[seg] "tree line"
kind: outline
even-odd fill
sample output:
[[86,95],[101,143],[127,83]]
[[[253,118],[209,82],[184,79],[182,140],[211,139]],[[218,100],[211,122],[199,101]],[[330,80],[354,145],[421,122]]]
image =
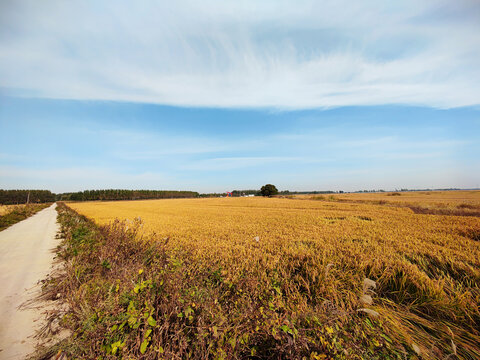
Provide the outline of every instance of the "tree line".
[[132,190],[110,189],[103,190],[88,190],[79,192],[60,194],[59,199],[57,200],[69,201],[67,200],[76,201],[112,200],[132,200],[155,199],[180,198],[193,198],[199,196],[198,192],[188,191],[153,190]]
[[56,196],[51,191],[47,190],[0,190],[0,204],[7,205],[17,204],[34,203],[43,203],[52,202],[56,201]]
[[[252,189],[244,190],[234,190],[230,193],[209,193],[201,194],[197,192],[191,191],[155,190],[130,190],[114,189],[92,190],[55,194],[48,190],[0,190],[0,204],[8,205],[9,204],[42,203],[58,201],[100,201],[129,200],[157,199],[178,198],[218,197],[223,197],[229,195],[236,197],[251,195],[260,196],[288,195],[299,194],[325,194],[334,193],[334,191],[287,191],[289,190],[279,191],[273,184],[267,184],[259,190]],[[343,191],[338,192],[343,194]]]
[[154,199],[181,198],[192,198],[199,197],[199,193],[192,191],[149,190],[123,190],[117,189],[95,190],[89,190],[69,193],[55,194],[48,190],[0,190],[0,204],[6,205],[32,203],[43,203],[59,201],[84,201],[107,200],[131,200]]

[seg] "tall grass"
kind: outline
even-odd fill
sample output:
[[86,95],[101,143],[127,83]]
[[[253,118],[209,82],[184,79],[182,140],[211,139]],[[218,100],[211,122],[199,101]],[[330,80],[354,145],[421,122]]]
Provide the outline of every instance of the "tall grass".
[[16,205],[12,205],[5,209],[5,212],[0,217],[0,231],[4,230],[12,225],[25,219],[35,214],[39,211],[51,205],[51,202],[46,204],[38,204]]

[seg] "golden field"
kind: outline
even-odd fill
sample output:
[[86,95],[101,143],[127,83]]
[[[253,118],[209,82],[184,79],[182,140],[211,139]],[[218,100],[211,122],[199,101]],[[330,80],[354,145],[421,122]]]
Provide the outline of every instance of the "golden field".
[[[467,204],[480,206],[480,191],[476,190],[469,191],[460,190],[456,191],[420,191],[398,192],[357,193],[348,193],[327,195],[340,200],[361,201],[372,202],[377,201],[381,201],[397,203],[403,203],[425,205],[448,206],[459,206],[463,204]],[[298,195],[307,197],[313,195]]]
[[[471,215],[480,203],[480,192],[467,192],[417,192],[398,195],[380,194],[345,194],[291,198],[226,198],[69,203],[69,207],[103,225],[117,219],[141,218],[145,238],[155,234],[152,241],[168,241],[169,249],[190,262],[190,272],[215,271],[223,282],[236,290],[237,301],[256,309],[255,304],[262,303],[260,314],[268,313],[268,319],[252,327],[252,334],[260,328],[289,329],[294,339],[300,332],[306,342],[321,343],[330,355],[314,354],[310,358],[383,358],[400,359],[404,357],[431,359],[457,358],[480,359],[480,217]],[[460,211],[457,215],[439,215],[431,212],[439,208]],[[228,318],[232,309],[218,308]],[[418,214],[418,208],[433,210]]]
[[394,192],[372,193],[354,193],[342,194],[320,195],[293,195],[287,197],[294,199],[327,200],[332,201],[361,203],[404,207],[408,207],[418,213],[427,213],[441,215],[474,216],[480,216],[480,191],[420,191],[416,192]]

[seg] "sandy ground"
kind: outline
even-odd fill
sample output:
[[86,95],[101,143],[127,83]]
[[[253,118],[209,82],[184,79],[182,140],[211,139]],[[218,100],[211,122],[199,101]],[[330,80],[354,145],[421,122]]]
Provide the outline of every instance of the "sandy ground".
[[57,214],[55,204],[31,217],[14,225],[0,233],[0,359],[23,359],[34,350],[36,342],[33,336],[42,319],[42,311],[37,309],[17,309],[20,305],[33,298],[41,290],[38,282],[46,277],[50,271],[54,257],[52,250],[60,241],[54,238],[58,230],[56,219]]

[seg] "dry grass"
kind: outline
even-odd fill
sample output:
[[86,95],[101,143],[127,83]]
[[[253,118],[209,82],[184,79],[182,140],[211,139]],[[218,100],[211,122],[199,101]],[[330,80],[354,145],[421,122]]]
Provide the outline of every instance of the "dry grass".
[[5,229],[12,225],[29,217],[35,214],[39,211],[51,205],[52,204],[46,203],[48,204],[34,204],[12,205],[3,205],[1,209],[5,212],[0,215],[0,231]]
[[[104,225],[116,219],[142,218],[146,237],[155,231],[156,242],[168,238],[167,251],[187,265],[185,269],[193,279],[200,273],[211,273],[221,285],[235,292],[228,296],[218,289],[218,306],[215,311],[216,331],[254,338],[256,327],[264,335],[269,331],[273,344],[277,341],[275,334],[290,331],[293,343],[285,354],[308,355],[312,358],[365,358],[398,358],[404,352],[427,359],[457,358],[476,359],[480,357],[480,288],[480,220],[475,216],[427,215],[414,213],[406,204],[429,208],[444,204],[448,207],[472,210],[460,204],[477,207],[479,193],[415,194],[390,197],[386,194],[344,194],[315,201],[282,199],[244,198],[173,200],[102,203],[73,203],[68,206]],[[366,277],[375,282],[376,289],[364,287]],[[252,349],[245,340],[241,350]],[[400,202],[400,206],[391,206],[391,202]]]
[[17,205],[0,205],[0,216],[3,216],[7,214],[15,209]]

